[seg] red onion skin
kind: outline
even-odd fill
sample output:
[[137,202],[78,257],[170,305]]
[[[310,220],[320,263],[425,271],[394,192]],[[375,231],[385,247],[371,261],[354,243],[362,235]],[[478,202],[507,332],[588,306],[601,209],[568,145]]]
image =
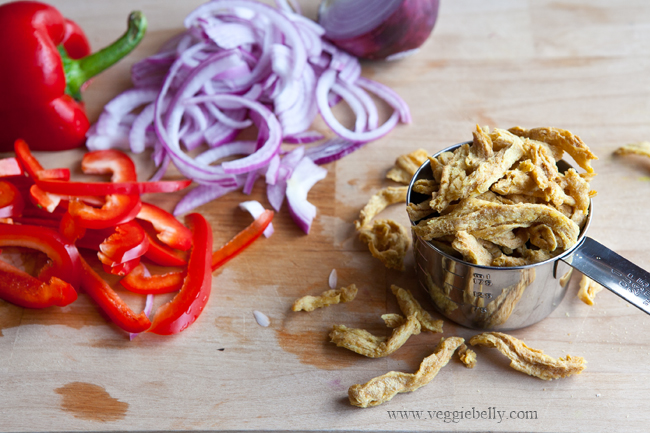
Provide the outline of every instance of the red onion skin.
[[342,39],[328,39],[336,46],[358,57],[373,60],[380,60],[399,53],[419,48],[429,37],[436,23],[439,7],[439,0],[404,0],[397,10],[392,14],[381,24],[365,34],[350,38]]

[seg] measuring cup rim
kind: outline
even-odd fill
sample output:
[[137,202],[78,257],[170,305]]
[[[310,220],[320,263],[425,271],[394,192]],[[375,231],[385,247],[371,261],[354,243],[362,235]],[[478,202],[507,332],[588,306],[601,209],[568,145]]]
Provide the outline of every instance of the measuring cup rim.
[[[536,267],[555,262],[568,256],[574,252],[583,242],[591,222],[593,207],[593,202],[590,197],[590,204],[586,221],[574,245],[560,254],[544,261],[527,265],[504,267],[481,265],[468,262],[460,258],[452,256],[436,247],[431,242],[423,240],[419,235],[414,235],[429,247],[449,259],[477,268],[492,270],[518,270]],[[419,178],[420,173],[431,165],[428,158],[416,171],[412,177],[407,190],[406,199],[407,207],[411,202],[411,198],[413,185]],[[452,145],[439,151],[430,157],[436,157],[445,152],[452,151],[465,144],[470,144],[474,142],[470,140]],[[415,226],[417,222],[412,221],[409,215],[409,220],[411,223],[411,227]],[[574,168],[564,160],[560,160],[569,166],[569,168]]]

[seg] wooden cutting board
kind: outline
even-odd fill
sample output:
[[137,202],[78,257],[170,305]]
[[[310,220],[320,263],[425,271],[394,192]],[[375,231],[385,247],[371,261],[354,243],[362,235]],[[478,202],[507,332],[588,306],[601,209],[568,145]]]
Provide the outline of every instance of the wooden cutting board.
[[[319,212],[308,237],[296,227],[285,208],[274,219],[275,235],[259,241],[214,274],[212,299],[197,323],[178,336],[142,335],[131,341],[117,327],[108,324],[84,293],[71,306],[40,311],[22,309],[0,301],[0,431],[156,431],[179,430],[220,431],[242,430],[269,431],[343,430],[348,431],[646,431],[648,420],[650,369],[650,317],[606,291],[599,293],[594,307],[576,299],[576,279],[557,310],[544,321],[512,334],[553,357],[575,355],[587,358],[588,368],[579,376],[547,382],[514,371],[507,360],[494,350],[478,348],[478,366],[468,370],[454,358],[428,386],[369,410],[352,407],[347,400],[347,388],[392,370],[413,372],[438,341],[441,335],[421,334],[410,339],[403,348],[387,358],[367,359],[329,344],[327,334],[334,323],[386,333],[379,315],[399,310],[389,288],[392,283],[413,290],[424,306],[432,308],[414,278],[412,254],[407,255],[406,272],[387,270],[356,237],[352,223],[372,193],[391,183],[383,177],[398,155],[423,147],[431,153],[469,138],[476,124],[498,127],[560,126],[579,135],[597,153],[594,210],[590,235],[640,266],[649,269],[650,159],[611,156],[620,145],[650,139],[650,4],[629,0],[615,2],[443,0],[434,34],[416,55],[391,63],[363,62],[363,75],[392,87],[409,103],[414,123],[399,126],[387,136],[326,167],[329,175],[314,186],[309,196]],[[84,94],[90,117],[95,120],[104,104],[130,85],[129,68],[134,62],[156,51],[166,39],[182,30],[182,20],[200,1],[57,0],[50,2],[85,29],[94,48],[104,46],[123,32],[128,12],[140,8],[149,19],[149,30],[142,44],[126,60],[96,78]],[[251,221],[236,205],[243,200],[256,199],[268,206],[261,182],[249,197],[237,192],[197,209],[213,224],[215,245],[221,245]],[[355,302],[306,313],[292,313],[289,308],[297,297],[326,290],[331,269],[337,269],[339,285],[356,284],[360,290]],[[40,155],[46,166],[69,166],[77,176],[82,150]],[[444,336],[472,337],[476,332],[445,321]],[[146,197],[171,211],[183,193]],[[142,180],[155,170],[146,154],[135,157]],[[381,214],[408,225],[403,206],[394,206]],[[307,17],[316,17],[317,2],[304,0],[300,2]],[[252,313],[257,310],[271,318],[269,327],[259,326]],[[142,308],[144,299],[121,292],[134,309]],[[320,120],[314,127],[328,131]]]

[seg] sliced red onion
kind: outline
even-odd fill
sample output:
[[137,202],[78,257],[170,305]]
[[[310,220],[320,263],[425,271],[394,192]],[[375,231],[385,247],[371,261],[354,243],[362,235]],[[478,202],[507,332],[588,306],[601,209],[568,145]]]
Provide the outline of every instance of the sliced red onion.
[[259,170],[254,170],[247,173],[246,181],[245,181],[242,192],[247,195],[251,195],[256,180],[258,179],[260,175]]
[[294,170],[291,176],[287,182],[286,196],[290,213],[297,225],[307,234],[309,234],[312,222],[316,215],[316,207],[307,200],[307,196],[309,191],[316,183],[327,175],[326,169],[313,163],[311,159],[307,158],[302,158]]
[[321,165],[335,161],[353,152],[366,144],[365,142],[355,142],[340,138],[334,138],[316,146],[313,146],[306,150],[305,155],[311,159],[317,164]]
[[[239,205],[240,208],[250,213],[254,220],[258,218],[265,210],[265,208],[258,201],[254,200],[242,202]],[[266,238],[269,238],[274,232],[272,223],[269,224],[263,233]]]
[[[362,77],[358,59],[340,49],[324,38],[327,29],[300,14],[298,4],[293,0],[277,0],[278,9],[252,0],[214,0],[200,6],[185,18],[187,30],[166,42],[158,53],[136,63],[131,70],[135,88],[120,95],[108,104],[88,135],[88,148],[130,147],[135,154],[152,147],[152,157],[158,168],[152,179],[161,179],[165,174],[169,163],[173,161],[178,171],[200,184],[182,199],[175,210],[176,214],[184,213],[236,189],[251,193],[261,175],[266,180],[268,201],[274,209],[279,210],[285,197],[291,196],[290,211],[303,230],[308,231],[315,212],[306,199],[306,191],[326,172],[313,169],[314,180],[305,174],[296,173],[297,165],[322,164],[336,160],[390,131],[398,121],[410,122],[408,107],[397,94],[385,86]],[[322,133],[310,129],[318,113],[338,137],[307,148],[301,147],[286,153],[281,152],[281,143],[300,144],[314,143],[325,138]],[[346,129],[333,115],[330,108],[343,99],[356,115],[354,130]],[[379,125],[377,108],[368,92],[387,102],[395,111],[383,125]],[[233,141],[241,131],[256,125],[259,134],[254,142]],[[206,151],[198,151],[204,143],[210,148]]]
[[200,6],[188,15],[185,20],[185,27],[190,28],[198,17],[210,16],[212,14],[234,9],[239,11],[244,10],[250,16],[251,12],[259,15],[267,19],[275,29],[281,30],[285,42],[293,51],[293,61],[291,75],[294,79],[299,79],[307,59],[302,40],[295,27],[281,12],[267,5],[253,1],[243,0],[214,0]]
[[366,78],[360,77],[356,82],[357,85],[375,94],[384,100],[399,113],[401,123],[411,123],[412,119],[408,105],[405,102],[398,94],[388,87],[380,83],[370,80]]
[[[154,295],[152,294],[148,294],[147,296],[146,294],[145,306],[143,310],[144,314],[148,317],[150,317],[153,307],[153,303]],[[129,333],[129,337],[131,341],[141,333]],[[148,269],[143,265],[144,269],[144,276],[148,277],[149,276],[151,275]]]
[[201,184],[191,190],[179,201],[172,213],[177,216],[183,214],[212,201],[226,194],[238,189],[242,186],[239,183],[233,186],[226,186]]
[[277,153],[271,160],[267,168],[266,177],[265,177],[267,185],[275,185],[277,181],[280,167],[280,157]]
[[328,282],[330,289],[336,289],[337,285],[337,273],[336,269],[332,269],[332,270],[329,276]]
[[399,115],[396,110],[385,123],[376,129],[371,131],[360,132],[352,131],[344,127],[334,116],[328,104],[328,95],[336,81],[336,71],[331,69],[324,72],[321,76],[317,84],[316,95],[319,111],[324,120],[331,129],[341,137],[351,141],[362,142],[366,142],[376,140],[389,132],[398,122]]
[[150,179],[150,181],[157,181],[162,180],[166,172],[171,161],[171,159],[168,155],[164,155],[158,169]]
[[[147,139],[147,135],[148,127],[153,123],[155,104],[151,103],[144,108],[133,122],[129,135],[130,149],[135,153],[141,153],[148,147],[153,145],[150,140]],[[150,146],[147,145],[151,142]]]
[[418,48],[427,40],[433,29],[436,21],[439,7],[439,0],[386,0],[379,2],[372,2],[365,0],[324,0],[319,7],[319,22],[326,31],[326,37],[339,47],[358,57],[373,59],[381,59]]
[[324,135],[316,131],[307,131],[299,133],[293,135],[285,136],[284,138],[284,142],[292,144],[306,144],[315,142],[324,139]]
[[213,23],[213,25],[209,25],[203,26],[206,36],[216,43],[215,44],[224,49],[231,49],[246,45],[253,44],[258,40],[252,28],[241,23],[221,23]]

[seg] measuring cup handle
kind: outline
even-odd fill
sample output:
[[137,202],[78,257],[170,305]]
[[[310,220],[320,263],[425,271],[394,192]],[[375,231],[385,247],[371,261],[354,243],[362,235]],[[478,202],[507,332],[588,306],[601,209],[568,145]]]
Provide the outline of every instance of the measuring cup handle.
[[569,258],[563,261],[645,312],[650,315],[650,274],[646,271],[589,237],[585,237],[583,241]]

